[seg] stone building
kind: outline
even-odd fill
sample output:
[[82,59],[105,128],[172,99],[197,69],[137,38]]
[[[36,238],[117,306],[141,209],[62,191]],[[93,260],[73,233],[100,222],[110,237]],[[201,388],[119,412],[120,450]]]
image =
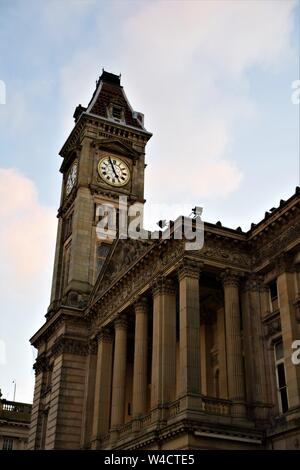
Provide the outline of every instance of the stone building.
[[15,402],[0,398],[0,450],[23,450],[27,448],[28,439],[31,416],[31,404]]
[[29,447],[35,449],[292,449],[300,446],[300,366],[292,362],[292,342],[300,338],[300,191],[265,214],[264,219],[246,232],[208,223],[204,223],[204,246],[197,250],[186,250],[185,240],[174,239],[174,225],[169,238],[138,240],[117,238],[114,242],[99,240],[96,229],[99,218],[96,208],[105,203],[117,207],[120,195],[127,196],[129,204],[144,203],[145,146],[152,135],[144,128],[143,115],[132,110],[118,76],[103,71],[87,109],[79,104],[74,113],[75,125],[61,150],[63,178],[51,299],[45,323],[30,340],[38,351],[35,367],[36,378]]

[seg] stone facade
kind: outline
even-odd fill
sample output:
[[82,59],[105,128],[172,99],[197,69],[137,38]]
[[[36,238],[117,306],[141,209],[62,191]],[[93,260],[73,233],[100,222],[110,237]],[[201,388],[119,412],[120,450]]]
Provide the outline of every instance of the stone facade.
[[27,449],[29,430],[31,415],[31,404],[22,403],[0,399],[0,450],[23,450]]
[[[151,135],[144,127],[143,115],[132,111],[117,76],[103,72],[88,108],[78,106],[74,114],[76,124],[61,151],[63,179],[51,300],[45,323],[30,341],[39,350],[35,365],[36,379],[29,444],[30,449],[280,449],[296,449],[300,444],[300,366],[291,363],[292,342],[300,338],[300,192],[298,187],[292,197],[267,213],[262,221],[247,232],[226,228],[219,224],[204,223],[204,246],[201,250],[185,251],[185,240],[170,239],[136,240],[118,238],[108,246],[99,243],[96,234],[96,205],[105,202],[116,205],[120,195],[126,195],[129,203],[144,202],[145,146]],[[126,186],[115,187],[102,180],[97,170],[99,161],[107,155],[115,156],[126,163],[132,174]],[[73,164],[78,168],[76,181],[68,195],[65,188]]]

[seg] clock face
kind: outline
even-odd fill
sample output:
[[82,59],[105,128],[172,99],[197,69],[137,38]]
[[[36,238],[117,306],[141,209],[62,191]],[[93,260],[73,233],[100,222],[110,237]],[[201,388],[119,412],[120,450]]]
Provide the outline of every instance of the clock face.
[[66,195],[68,196],[71,192],[76,182],[77,176],[77,162],[75,162],[71,167],[71,168],[69,171],[69,172],[66,183]]
[[116,187],[120,187],[126,185],[130,179],[130,170],[127,164],[122,160],[114,156],[108,156],[101,159],[98,164],[98,172],[101,178],[107,183],[111,185]]

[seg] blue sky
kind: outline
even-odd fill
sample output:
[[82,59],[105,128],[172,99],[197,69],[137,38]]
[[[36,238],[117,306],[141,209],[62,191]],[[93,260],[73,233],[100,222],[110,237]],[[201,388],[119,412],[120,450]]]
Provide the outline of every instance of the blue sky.
[[145,113],[146,127],[154,134],[147,148],[146,197],[149,224],[152,207],[163,204],[163,217],[175,217],[183,204],[189,208],[196,204],[204,207],[204,219],[213,222],[221,220],[225,226],[249,228],[251,222],[258,222],[266,211],[291,195],[299,181],[299,107],[291,102],[291,85],[299,76],[299,1],[273,0],[162,1],[26,0],[0,0],[0,79],[6,83],[6,105],[0,105],[0,239],[0,286],[1,306],[0,329],[0,387],[7,398],[12,398],[13,380],[17,381],[17,400],[31,401],[34,375],[31,370],[34,354],[27,340],[42,323],[49,299],[56,224],[56,211],[59,202],[61,178],[58,171],[61,161],[58,153],[73,124],[72,114],[77,104],[87,105],[102,67],[114,73],[122,73],[122,83],[133,108]]

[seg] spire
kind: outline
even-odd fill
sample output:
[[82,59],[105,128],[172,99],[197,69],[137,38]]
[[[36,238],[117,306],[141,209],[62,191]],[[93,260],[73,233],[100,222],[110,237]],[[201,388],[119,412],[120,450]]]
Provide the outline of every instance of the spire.
[[145,130],[144,125],[144,115],[133,110],[121,85],[121,75],[117,75],[106,71],[103,69],[101,75],[96,83],[96,88],[90,101],[86,109],[80,105],[76,107],[73,117],[74,117],[76,123],[83,112],[94,116],[98,116],[123,125]]

